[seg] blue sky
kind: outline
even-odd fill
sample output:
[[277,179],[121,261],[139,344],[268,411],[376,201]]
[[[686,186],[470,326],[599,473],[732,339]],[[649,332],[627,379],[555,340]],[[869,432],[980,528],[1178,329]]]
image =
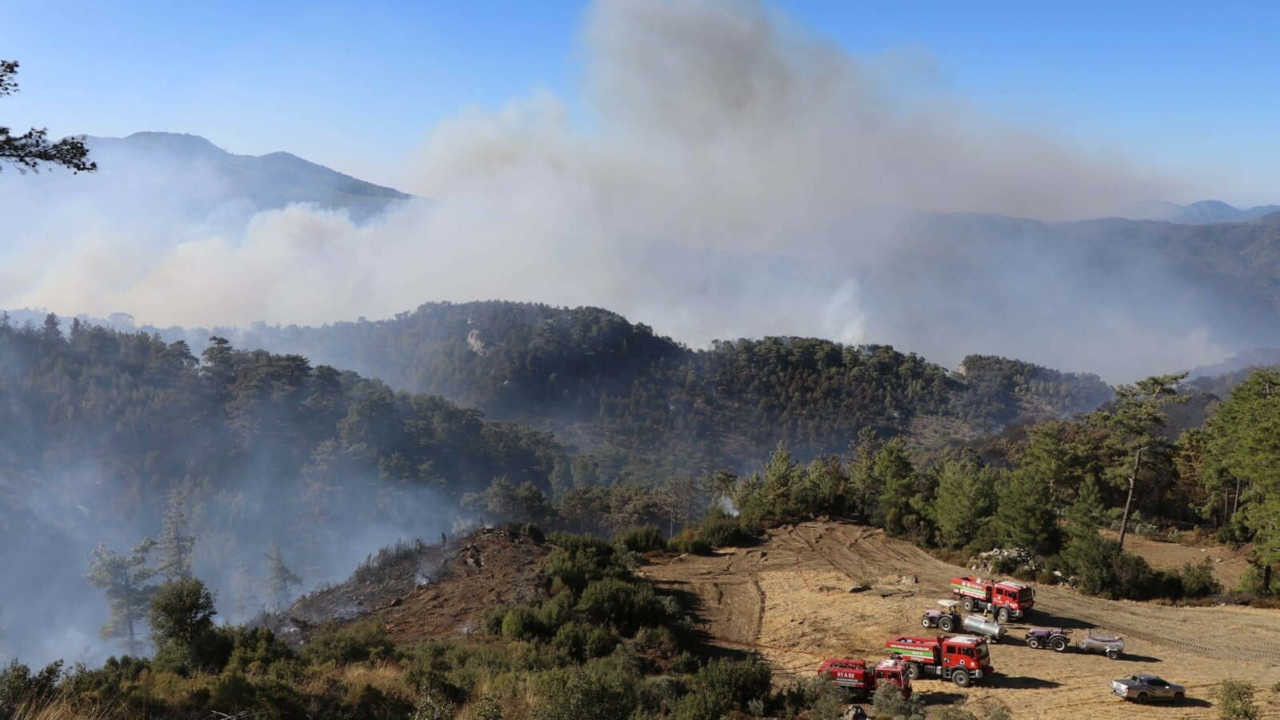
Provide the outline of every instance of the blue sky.
[[[132,2],[71,3],[58,0],[11,0],[4,14],[2,57],[20,60],[22,93],[0,101],[0,118],[9,126],[45,125],[55,134],[123,135],[145,129],[193,132],[235,152],[258,154],[282,149],[376,181],[392,181],[398,162],[419,145],[434,124],[467,108],[493,108],[542,88],[579,107],[584,58],[579,35],[588,4],[558,0],[538,2],[234,2],[212,3]],[[1123,153],[1140,164],[1191,179],[1197,190],[1240,204],[1280,201],[1280,3],[1075,3],[846,2],[826,0],[790,0],[772,4],[799,26],[833,41],[860,58],[908,57],[928,68],[933,78],[988,113],[1053,133],[1089,150]]]

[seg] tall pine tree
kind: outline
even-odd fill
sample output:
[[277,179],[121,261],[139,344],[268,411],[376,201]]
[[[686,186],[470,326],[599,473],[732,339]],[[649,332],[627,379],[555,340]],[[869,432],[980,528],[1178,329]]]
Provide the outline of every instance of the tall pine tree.
[[131,654],[138,655],[143,649],[138,637],[140,627],[149,610],[149,606],[154,587],[150,582],[157,572],[149,565],[149,556],[156,546],[156,542],[149,538],[136,545],[128,555],[114,552],[102,544],[94,549],[90,563],[88,577],[91,584],[104,591],[108,601],[109,615],[107,623],[102,626],[101,633],[104,639],[119,638],[124,639]]

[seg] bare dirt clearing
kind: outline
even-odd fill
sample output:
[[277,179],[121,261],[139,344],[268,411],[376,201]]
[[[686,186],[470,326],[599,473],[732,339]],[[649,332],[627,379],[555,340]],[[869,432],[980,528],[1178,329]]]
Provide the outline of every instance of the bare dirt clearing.
[[[1140,555],[1154,568],[1162,570],[1177,570],[1189,563],[1197,564],[1209,559],[1214,576],[1226,590],[1233,590],[1240,584],[1241,578],[1249,566],[1244,549],[1236,550],[1222,545],[1194,546],[1156,540],[1130,534],[1125,539],[1125,550]],[[1101,533],[1110,540],[1118,540],[1118,533],[1107,530]]]
[[[647,565],[640,571],[665,589],[689,593],[699,601],[702,624],[712,643],[739,650],[758,650],[773,664],[780,679],[811,676],[822,658],[835,655],[875,658],[885,657],[884,640],[895,634],[932,634],[920,626],[920,613],[948,594],[948,579],[966,570],[933,558],[911,544],[885,537],[880,530],[833,522],[814,522],[773,530],[759,547],[725,549],[710,557],[684,556]],[[1010,639],[992,648],[992,659],[999,676],[991,684],[965,689],[937,680],[919,680],[916,686],[932,702],[966,701],[984,706],[1003,704],[1018,718],[1059,718],[1086,714],[1094,718],[1216,718],[1210,695],[1216,682],[1229,678],[1248,680],[1259,686],[1263,717],[1280,718],[1280,698],[1269,689],[1280,680],[1280,611],[1233,607],[1183,608],[1090,598],[1061,587],[1038,587],[1033,624],[1077,628],[1098,627],[1125,635],[1127,657],[1113,662],[1099,655],[1032,650],[1020,641],[1027,624],[1012,624]],[[1187,686],[1190,699],[1181,706],[1138,706],[1108,695],[1110,679],[1142,671],[1154,672]],[[862,592],[849,592],[851,586],[870,585]]]

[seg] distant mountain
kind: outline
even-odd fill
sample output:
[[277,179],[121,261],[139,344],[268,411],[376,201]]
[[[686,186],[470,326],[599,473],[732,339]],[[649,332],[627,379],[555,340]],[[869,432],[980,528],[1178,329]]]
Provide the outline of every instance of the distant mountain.
[[1224,202],[1215,200],[1205,200],[1183,206],[1169,205],[1168,215],[1157,219],[1165,219],[1172,223],[1199,225],[1205,224],[1249,222],[1280,211],[1280,205],[1267,205],[1248,208],[1238,208]]
[[327,208],[348,210],[356,219],[364,219],[409,196],[396,190],[366,182],[285,152],[254,156],[231,154],[201,136],[162,132],[138,132],[123,138],[86,138],[92,156],[98,164],[100,177],[108,181],[160,175],[185,174],[191,179],[186,183],[179,181],[173,189],[211,212],[221,205],[234,204],[246,207],[252,212],[280,208],[292,203],[313,203]]
[[281,151],[260,156],[235,155],[198,136],[163,132],[141,132],[122,138],[89,137],[85,139],[99,171],[75,175],[55,168],[35,174],[0,173],[0,213],[9,237],[0,235],[0,252],[8,242],[29,245],[47,237],[113,237],[115,247],[124,243],[142,251],[162,249],[191,238],[216,234],[232,238],[242,233],[255,213],[283,208],[292,203],[304,203],[347,213],[356,222],[364,222],[390,206],[412,197],[393,189],[372,184]]

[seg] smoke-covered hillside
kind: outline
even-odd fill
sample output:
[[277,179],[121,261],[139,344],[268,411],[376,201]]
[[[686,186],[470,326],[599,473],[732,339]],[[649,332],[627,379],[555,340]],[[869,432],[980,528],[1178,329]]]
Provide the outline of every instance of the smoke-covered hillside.
[[[508,424],[491,422],[437,397],[393,393],[384,383],[308,362],[305,358],[236,350],[216,340],[197,359],[183,342],[167,344],[146,335],[119,333],[75,323],[61,330],[53,319],[43,327],[23,330],[0,323],[0,565],[6,574],[0,599],[0,654],[33,659],[95,659],[125,646],[100,642],[95,633],[106,620],[106,601],[85,581],[91,552],[98,543],[125,555],[147,535],[162,540],[150,564],[172,553],[182,537],[194,537],[194,571],[217,590],[222,616],[241,621],[297,590],[344,577],[366,553],[403,537],[433,537],[458,523],[457,501],[464,492],[484,489],[497,476],[549,492],[553,473],[566,465],[566,451],[548,436]],[[287,576],[266,557],[270,551],[302,582],[282,582]]]
[[[675,476],[751,468],[782,442],[803,458],[842,453],[863,433],[917,436],[928,423],[942,423],[945,443],[1019,421],[1085,412],[1108,399],[1110,390],[1095,377],[1063,374],[1014,361],[974,356],[960,375],[886,346],[853,347],[816,339],[774,338],[717,343],[711,350],[692,351],[606,310],[495,303],[428,305],[389,322],[343,324],[314,329],[258,330],[239,339],[286,349],[280,354],[239,350],[217,337],[196,358],[187,342],[72,323],[64,329],[52,315],[41,326],[0,324],[0,482],[5,562],[15,582],[39,594],[40,602],[9,603],[5,610],[6,642],[29,657],[98,646],[91,633],[104,620],[98,603],[63,605],[58,598],[84,595],[89,550],[101,542],[122,553],[146,537],[188,533],[196,538],[195,570],[218,589],[229,617],[244,617],[279,599],[269,585],[266,552],[274,546],[308,586],[335,577],[372,549],[402,537],[429,537],[458,523],[460,498],[489,488],[464,516],[497,519],[518,514],[501,494],[526,485],[553,500],[570,489],[626,481],[653,486]],[[385,376],[414,396],[325,363],[325,357]],[[557,434],[483,418],[481,412]],[[480,410],[466,410],[437,395],[447,395]],[[60,633],[28,632],[58,622]]]
[[[778,442],[785,442],[802,458],[843,451],[863,427],[885,436],[914,432],[930,421],[950,423],[949,433],[972,437],[1011,423],[1069,416],[1092,410],[1112,397],[1110,388],[1094,375],[1057,372],[1025,362],[985,356],[968,357],[957,374],[923,358],[885,346],[851,346],[814,338],[778,337],[715,342],[706,350],[693,350],[608,310],[505,302],[431,303],[390,319],[309,327],[260,325],[234,332],[237,344],[302,355],[381,379],[398,389],[442,395],[493,417],[529,423],[557,432],[565,440],[613,460],[606,463],[616,473],[643,456],[665,472],[694,472],[725,468],[742,469],[760,462]],[[170,329],[158,331],[171,338],[207,335],[209,331]]]

